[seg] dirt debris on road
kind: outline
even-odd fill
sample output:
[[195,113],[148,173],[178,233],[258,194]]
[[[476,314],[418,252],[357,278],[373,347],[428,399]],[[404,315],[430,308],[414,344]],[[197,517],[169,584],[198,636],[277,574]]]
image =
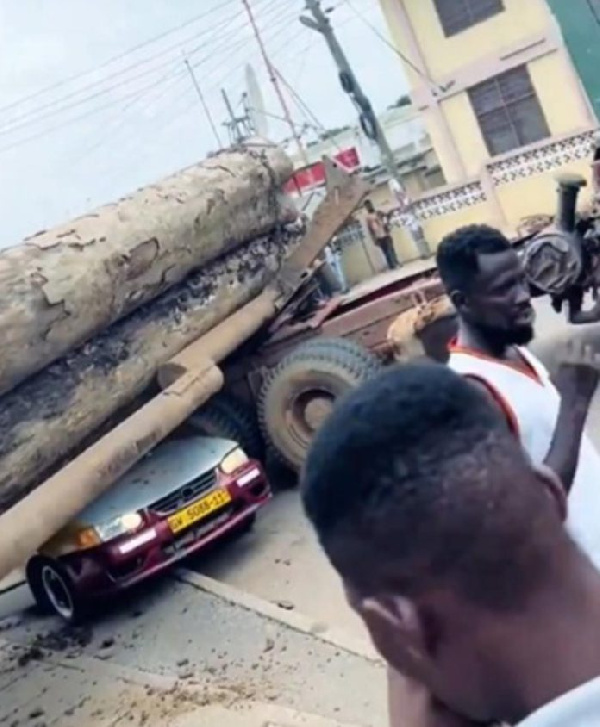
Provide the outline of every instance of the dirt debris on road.
[[138,725],[178,724],[174,718],[191,716],[217,704],[231,710],[258,703],[322,715],[326,719],[374,727],[385,721],[385,676],[382,664],[327,641],[315,634],[287,624],[288,613],[281,608],[281,621],[184,583],[165,578],[144,593],[144,613],[134,619],[127,603],[107,614],[90,629],[66,629],[52,619],[41,621],[26,614],[18,625],[2,634],[0,645],[0,694],[11,694],[10,708],[0,696],[0,724],[10,725],[17,718],[20,724],[35,727],[36,722],[24,720],[34,709],[43,709],[47,725]]

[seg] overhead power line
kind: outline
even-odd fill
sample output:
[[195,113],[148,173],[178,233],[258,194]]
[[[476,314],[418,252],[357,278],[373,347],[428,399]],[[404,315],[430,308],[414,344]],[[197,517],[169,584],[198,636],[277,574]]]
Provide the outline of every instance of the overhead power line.
[[[170,66],[179,61],[172,58],[144,69],[132,75],[126,75],[131,71],[146,65],[156,59],[174,51],[180,52],[182,47],[182,40],[150,58],[141,59],[124,68],[119,69],[100,79],[68,93],[59,98],[42,104],[9,119],[0,130],[0,136],[5,136],[42,121],[83,105],[94,100]],[[212,36],[224,29],[230,28],[232,23],[243,17],[244,13],[238,9],[234,14],[226,17],[219,22],[188,38],[187,42],[196,41],[207,36]],[[208,43],[204,42],[189,49],[188,54],[191,57],[206,47]],[[80,94],[97,89],[81,98]],[[121,78],[119,82],[105,85],[109,82]]]
[[358,18],[392,51],[407,65],[418,75],[428,82],[432,86],[438,87],[438,84],[422,69],[402,52],[392,43],[389,40],[363,13],[356,8],[350,0],[343,0],[347,6],[354,14]]
[[[134,109],[137,116],[151,106],[168,99],[170,105],[177,104],[179,100],[188,94],[189,87],[183,88],[173,97],[167,96],[176,86],[180,86],[183,79],[183,75],[171,75],[167,83],[163,83],[164,88],[158,95],[152,94],[152,90],[144,89],[143,94],[138,94],[120,109],[116,125],[110,125],[99,141],[95,141],[92,146],[85,149],[78,157],[80,161],[87,158],[94,152],[110,143],[114,149],[115,143],[115,134],[128,124],[126,112],[131,113]],[[229,36],[237,34],[235,30],[230,30],[230,34],[224,34],[220,39],[219,45],[211,49],[212,60],[221,68],[219,50],[227,50],[229,61],[233,60],[240,52],[244,51],[244,58],[242,63],[232,66],[217,80],[206,85],[207,76],[212,75],[213,71],[207,73],[207,69],[203,68],[203,94],[214,89],[220,89],[224,82],[238,71],[243,69],[248,60],[248,47],[253,41],[252,37],[243,38],[232,44]],[[290,26],[289,21],[292,15],[276,15],[269,26],[269,30],[265,35],[267,42],[271,42]],[[279,5],[280,0],[272,0],[269,10]],[[137,142],[139,134],[132,129],[135,135],[130,142]],[[142,98],[149,100],[141,106],[138,105]],[[286,38],[286,45],[290,49],[290,41]],[[122,147],[126,144],[122,141],[118,146]],[[196,68],[199,64],[191,67]]]
[[136,52],[205,19],[231,5],[238,0],[226,0],[219,5],[202,14],[195,16],[184,22],[123,51],[92,68],[85,71],[79,72],[55,82],[0,107],[0,112],[4,112],[68,84],[99,71]]
[[[44,128],[0,147],[1,153],[43,137],[62,128],[84,120],[98,113],[114,107],[126,101],[126,107],[132,106],[140,97],[153,90],[158,85],[167,79],[180,74],[179,68],[182,74],[186,72],[179,57],[178,61],[169,61],[169,71],[158,79],[152,79],[147,83],[131,92],[121,95],[118,99],[114,99]],[[230,48],[231,38],[247,26],[247,22],[231,28],[231,18],[227,18],[210,30],[214,33],[229,28],[229,32],[222,35],[216,47],[210,48],[208,53],[191,65],[193,69],[198,69],[205,63],[215,60],[217,48],[225,50]],[[272,0],[263,8],[270,12],[279,4],[279,0]],[[207,43],[195,48],[191,52],[197,52],[203,48],[207,48]],[[251,41],[251,37],[243,39],[242,44],[246,45]],[[0,130],[0,137],[7,134],[7,130]],[[82,103],[72,104],[72,108],[78,108]],[[275,14],[275,20],[281,19],[279,14]],[[101,94],[94,94],[94,98],[98,98]],[[242,17],[243,13],[238,13],[238,17]],[[106,91],[114,91],[114,87]],[[126,84],[120,84],[120,88]]]
[[188,58],[184,56],[184,62],[203,108],[216,140],[219,148],[221,148],[222,144],[219,134],[209,107],[207,104],[193,69],[190,64]]

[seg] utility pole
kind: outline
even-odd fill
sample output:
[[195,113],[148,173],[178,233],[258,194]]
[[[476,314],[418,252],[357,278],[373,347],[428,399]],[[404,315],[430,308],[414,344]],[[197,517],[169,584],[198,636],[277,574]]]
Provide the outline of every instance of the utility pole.
[[270,79],[281,106],[284,117],[290,128],[292,136],[297,146],[300,157],[305,166],[309,165],[305,149],[298,134],[275,70],[272,65],[255,19],[249,0],[241,0],[246,11]]
[[184,62],[189,73],[193,84],[203,107],[208,120],[210,124],[218,145],[218,149],[222,148],[221,140],[216,126],[210,111],[200,87],[193,69],[184,53]]
[[[325,40],[339,71],[339,77],[343,89],[351,98],[359,111],[360,123],[363,133],[379,147],[382,160],[392,178],[403,189],[403,185],[392,150],[370,101],[364,92],[357,79],[343,49],[336,36],[329,18],[322,8],[319,0],[306,0],[307,10],[312,14],[312,18],[301,16],[300,20],[306,27],[321,34]],[[414,221],[411,227],[411,235],[419,253],[423,257],[431,256],[431,251],[413,212]]]
[[225,124],[229,131],[230,140],[232,144],[242,144],[251,134],[251,130],[248,116],[245,114],[241,117],[236,116],[228,96],[225,90],[221,89],[223,99],[230,121]]

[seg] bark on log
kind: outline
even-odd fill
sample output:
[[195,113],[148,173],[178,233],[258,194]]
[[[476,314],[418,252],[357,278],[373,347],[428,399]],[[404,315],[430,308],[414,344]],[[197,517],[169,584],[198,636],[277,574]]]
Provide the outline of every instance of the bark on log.
[[257,143],[247,148],[227,151],[93,213],[28,239],[23,244],[0,252],[0,338],[3,343],[3,354],[0,358],[0,394],[8,391],[26,378],[181,281],[189,274],[248,241],[270,232],[288,214],[280,189],[292,171],[291,163],[283,152],[271,145]]
[[59,460],[72,452],[116,412],[141,395],[151,382],[158,368],[187,345],[255,297],[273,275],[297,238],[283,234],[260,239],[193,274],[156,300],[140,308],[76,350],[52,364],[0,398],[0,511],[4,511],[34,488]]

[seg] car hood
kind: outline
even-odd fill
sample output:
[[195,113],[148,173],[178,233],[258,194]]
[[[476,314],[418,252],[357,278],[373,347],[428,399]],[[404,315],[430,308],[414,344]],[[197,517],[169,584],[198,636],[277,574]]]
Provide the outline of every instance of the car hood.
[[184,439],[173,440],[160,444],[138,463],[97,500],[87,507],[77,518],[77,526],[88,527],[104,524],[124,514],[142,509],[208,471],[214,469],[226,455],[239,445],[235,442],[226,439],[201,436],[191,436]]

